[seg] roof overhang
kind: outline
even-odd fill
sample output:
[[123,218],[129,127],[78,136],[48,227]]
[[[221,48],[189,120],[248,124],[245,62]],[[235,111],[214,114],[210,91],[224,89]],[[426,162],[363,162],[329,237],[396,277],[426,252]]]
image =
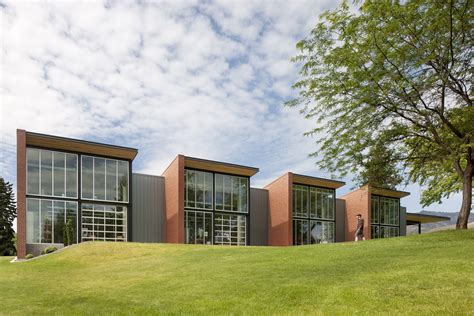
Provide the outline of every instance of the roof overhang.
[[33,146],[47,149],[60,150],[80,153],[84,154],[99,155],[114,158],[133,160],[136,156],[139,150],[132,148],[124,147],[80,140],[50,135],[26,132],[26,146]]
[[394,190],[388,189],[383,188],[371,187],[371,194],[379,195],[389,197],[398,198],[402,198],[410,195],[410,193],[408,192]]
[[344,182],[335,180],[316,177],[309,176],[298,174],[293,174],[293,183],[308,185],[313,186],[329,188],[336,189],[341,187],[345,185],[346,183]]
[[184,167],[189,168],[209,171],[221,173],[237,175],[246,176],[250,177],[256,174],[260,170],[257,168],[251,167],[234,164],[203,159],[192,157],[184,156]]
[[406,220],[408,225],[408,222],[421,223],[431,223],[445,221],[449,221],[450,219],[449,217],[434,215],[423,214],[417,213],[408,213],[407,211],[406,216]]

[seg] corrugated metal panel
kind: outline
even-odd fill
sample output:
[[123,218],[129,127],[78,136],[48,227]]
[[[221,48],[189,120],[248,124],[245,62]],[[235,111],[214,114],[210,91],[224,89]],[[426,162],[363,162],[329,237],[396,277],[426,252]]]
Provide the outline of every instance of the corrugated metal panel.
[[261,246],[268,245],[268,191],[264,189],[251,188],[250,191],[250,245],[257,246]]
[[132,191],[133,197],[132,201],[133,205],[132,212],[132,241],[137,242],[165,242],[165,198],[164,189],[165,181],[164,177],[134,173],[132,176]]
[[336,232],[335,241],[338,242],[344,242],[345,240],[345,227],[346,211],[346,207],[345,200],[341,199],[336,199]]
[[400,236],[406,236],[406,207],[402,207],[401,205],[400,210]]

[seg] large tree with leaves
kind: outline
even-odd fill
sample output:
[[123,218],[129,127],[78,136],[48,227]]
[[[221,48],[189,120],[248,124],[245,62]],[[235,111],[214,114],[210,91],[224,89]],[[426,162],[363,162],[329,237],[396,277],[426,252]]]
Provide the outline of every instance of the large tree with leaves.
[[3,177],[0,177],[0,255],[15,255],[16,251],[14,241],[15,237],[15,233],[13,229],[13,222],[16,217],[16,204],[14,200],[14,196],[12,188],[12,184],[4,181]]
[[456,228],[466,228],[471,208],[472,181],[474,166],[474,109],[472,100],[474,11],[472,0],[448,0],[444,1],[412,0],[400,1],[375,0],[356,3],[358,10],[351,10],[345,1],[337,9],[324,13],[308,37],[297,44],[300,54],[293,59],[301,64],[300,79],[294,86],[299,92],[299,96],[286,104],[290,106],[299,106],[307,118],[315,120],[316,127],[307,134],[317,135],[319,141],[320,166],[334,173],[360,172],[360,156],[367,160],[380,140],[384,141],[393,152],[400,166],[406,170],[406,181],[416,182],[425,187],[422,197],[422,205],[429,205],[455,192],[462,191],[462,202]]

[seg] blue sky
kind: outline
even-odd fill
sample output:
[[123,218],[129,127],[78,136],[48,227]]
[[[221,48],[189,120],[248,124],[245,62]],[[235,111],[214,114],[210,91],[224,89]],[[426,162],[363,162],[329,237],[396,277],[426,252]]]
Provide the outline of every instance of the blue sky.
[[[314,159],[307,156],[317,150],[313,139],[302,135],[315,124],[303,118],[297,110],[284,108],[283,103],[295,95],[290,86],[297,80],[298,67],[289,61],[296,54],[295,43],[309,34],[320,13],[337,5],[336,1],[163,1],[147,4],[132,2],[56,2],[38,3],[0,1],[1,16],[0,125],[0,174],[12,183],[16,183],[16,128],[32,131],[138,148],[139,154],[134,164],[134,171],[159,175],[177,154],[259,167],[260,171],[252,180],[252,186],[261,187],[287,171],[323,177],[330,176],[316,168]],[[413,194],[401,201],[410,211],[420,211],[419,198],[421,189],[417,184],[399,188]],[[461,201],[459,194],[442,203],[430,206],[427,210],[458,211]],[[347,177],[347,185],[336,192],[339,196],[349,191],[353,185]]]

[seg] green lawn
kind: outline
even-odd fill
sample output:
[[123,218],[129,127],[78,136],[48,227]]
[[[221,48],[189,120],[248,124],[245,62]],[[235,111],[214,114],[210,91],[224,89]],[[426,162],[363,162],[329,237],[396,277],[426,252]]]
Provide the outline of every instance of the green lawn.
[[215,314],[373,314],[441,314],[474,314],[474,230],[466,231],[446,231],[424,235],[362,242],[279,248],[275,247],[237,247],[126,243],[85,243],[51,255],[31,261],[11,264],[11,257],[0,257],[0,314],[15,314],[24,315],[28,313],[68,315],[73,314]]

